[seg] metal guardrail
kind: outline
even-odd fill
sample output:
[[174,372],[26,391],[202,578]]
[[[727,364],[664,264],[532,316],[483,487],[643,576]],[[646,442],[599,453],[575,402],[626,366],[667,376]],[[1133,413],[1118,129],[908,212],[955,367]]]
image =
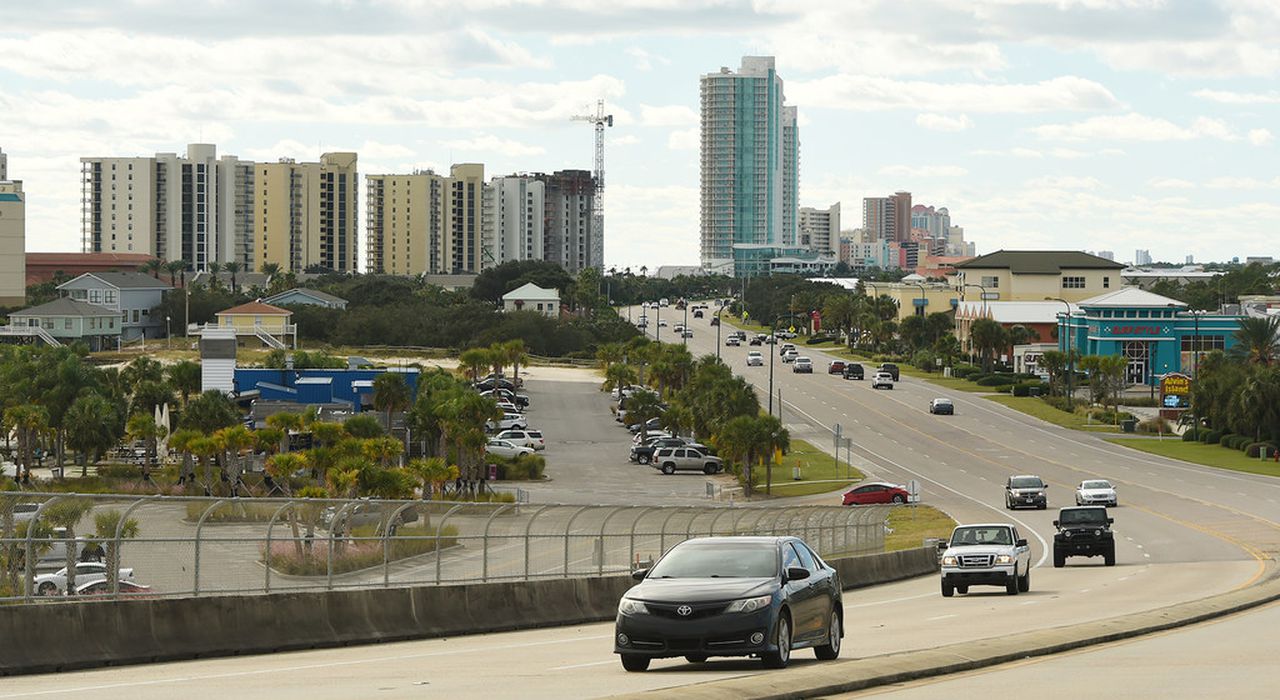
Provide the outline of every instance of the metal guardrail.
[[[888,506],[847,507],[825,506],[756,507],[531,505],[524,503],[462,503],[446,501],[397,501],[42,494],[0,492],[0,601],[65,601],[125,598],[137,595],[160,597],[242,594],[599,576],[626,572],[688,538],[713,535],[800,535],[823,556],[882,552]],[[64,568],[68,548],[80,560],[88,542],[100,543],[121,568],[132,569],[133,582],[148,587],[139,591],[113,580],[93,597],[59,594],[44,576]],[[66,512],[84,510],[82,518],[66,533]],[[105,523],[115,526],[107,532],[94,532]]]

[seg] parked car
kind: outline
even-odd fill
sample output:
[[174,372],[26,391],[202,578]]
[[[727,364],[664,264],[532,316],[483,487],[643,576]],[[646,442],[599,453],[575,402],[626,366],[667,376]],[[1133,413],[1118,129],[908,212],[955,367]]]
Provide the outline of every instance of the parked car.
[[830,374],[842,374],[844,370],[846,363],[840,360],[834,360],[829,363],[827,372]]
[[891,375],[886,372],[878,371],[873,377],[871,385],[872,389],[880,389],[882,388],[890,390],[894,389],[894,383]]
[[784,363],[791,363],[799,357],[798,351],[793,348],[786,351],[782,354],[781,358]]
[[1008,478],[1005,491],[1005,507],[1011,510],[1021,507],[1030,507],[1044,510],[1047,506],[1047,485],[1040,477],[1032,475],[1017,475]]
[[1008,595],[1030,591],[1030,548],[1015,526],[1008,524],[961,525],[954,530],[941,559],[941,592],[943,597],[951,597],[956,592],[967,595],[970,585],[1004,586]]
[[[644,431],[647,432],[657,431],[661,429],[661,419],[657,417],[650,419],[644,423]],[[637,422],[628,426],[628,430],[634,434],[641,433],[641,423]]]
[[531,455],[536,453],[533,448],[515,444],[509,440],[499,439],[490,439],[486,444],[486,452],[495,455],[506,458],[514,458],[527,454]]
[[[342,507],[334,506],[327,507],[321,512],[320,521],[322,529],[331,530],[335,527],[334,520],[341,515],[340,530],[375,525],[380,532],[384,523],[399,507],[362,499],[362,502]],[[399,512],[392,530],[399,524],[416,521],[419,517],[416,509],[410,508]]]
[[[75,595],[81,597],[106,596],[111,594],[109,582],[104,578],[98,581],[78,585]],[[117,587],[120,594],[129,595],[143,595],[150,594],[154,591],[150,586],[139,584],[130,580],[120,580]]]
[[900,371],[898,365],[891,363],[883,363],[879,366],[878,371],[885,372],[891,375],[893,381],[897,382],[900,378]]
[[495,437],[496,440],[503,440],[508,441],[518,446],[525,447],[535,450],[541,450],[545,449],[545,440],[541,431],[535,430],[521,429],[523,430],[508,430],[498,433]]
[[902,486],[886,482],[868,482],[857,486],[843,494],[842,506],[893,503],[900,504],[908,502],[910,493]]
[[666,447],[657,449],[653,454],[652,465],[664,474],[670,475],[678,471],[701,471],[709,475],[717,473],[723,469],[722,461],[718,457],[705,453],[701,450],[690,446],[682,447]]
[[[37,595],[64,595],[66,591],[68,569],[65,566],[53,573],[38,575],[33,579],[33,589]],[[77,589],[86,584],[107,579],[107,569],[105,563],[97,562],[77,562],[75,568]],[[134,570],[130,568],[119,568],[118,577],[122,580],[132,581],[134,577]]]
[[711,656],[757,656],[769,669],[788,666],[793,649],[812,647],[820,660],[837,659],[843,635],[840,575],[802,540],[794,537],[710,537],[687,540],[674,546],[650,569],[632,573],[639,583],[621,597],[615,623],[614,650],[627,672],[645,671],[653,658],[684,656],[690,663],[699,663]]
[[508,401],[497,401],[497,407],[507,413],[523,413],[523,409],[515,404]]
[[1096,505],[1103,505],[1113,507],[1118,506],[1118,498],[1114,487],[1108,480],[1086,480],[1081,482],[1076,491],[1076,502],[1077,506]]
[[664,435],[640,445],[633,446],[628,460],[643,464],[650,464],[656,451],[663,448],[676,448],[683,447],[695,449],[706,455],[714,455],[713,450],[708,446],[695,442],[691,439],[669,435]]
[[503,416],[499,419],[487,421],[486,426],[490,431],[499,432],[503,430],[516,429],[523,429],[527,428],[527,422],[525,416],[518,413],[504,412]]
[[762,353],[758,351],[749,351],[747,355],[746,362],[747,366],[763,366],[764,363]]
[[802,356],[797,356],[793,361],[793,365],[792,369],[793,373],[808,373],[812,374],[813,370],[812,360],[810,358]]
[[946,398],[935,398],[930,402],[929,411],[932,414],[937,414],[954,415],[954,406],[951,400]]
[[864,380],[864,369],[862,365],[858,363],[851,363],[846,363],[843,369],[843,377],[847,380]]

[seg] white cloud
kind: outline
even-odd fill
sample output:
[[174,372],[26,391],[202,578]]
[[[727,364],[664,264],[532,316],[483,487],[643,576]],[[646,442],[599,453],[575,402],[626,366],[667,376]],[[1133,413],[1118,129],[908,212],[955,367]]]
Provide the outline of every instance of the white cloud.
[[1074,76],[1066,76],[1029,84],[947,83],[916,81],[901,81],[874,76],[841,74],[787,85],[788,98],[797,104],[860,111],[903,109],[987,113],[1029,113],[1051,111],[1084,111],[1107,110],[1119,106],[1119,102],[1107,88],[1094,81]]
[[1165,119],[1132,113],[1124,115],[1110,115],[1093,117],[1083,121],[1067,124],[1050,124],[1034,127],[1029,130],[1044,140],[1079,141],[1184,141],[1207,137],[1229,141],[1240,138],[1225,123],[1219,120],[1202,117],[1195,120],[1191,125],[1183,127]]
[[672,150],[698,150],[700,145],[700,130],[696,127],[688,129],[675,131],[671,132],[668,138],[668,148]]
[[1103,187],[1102,183],[1098,179],[1091,177],[1065,176],[1044,176],[1030,180],[1026,183],[1028,187],[1039,189],[1060,189],[1083,190],[1093,190]]
[[1191,189],[1197,186],[1193,183],[1184,179],[1161,177],[1157,178],[1153,178],[1147,182],[1149,187],[1156,189]]
[[973,128],[973,123],[967,115],[961,114],[956,116],[928,113],[916,115],[915,123],[922,128],[934,131],[947,132],[958,132]]
[[657,54],[652,53],[644,49],[637,46],[633,46],[626,49],[626,54],[635,59],[635,68],[640,71],[645,72],[651,71],[655,63],[662,65],[669,65],[671,61],[667,57]]
[[1201,89],[1191,94],[1198,98],[1225,104],[1240,105],[1269,104],[1280,104],[1280,92],[1258,93],[1247,93]]
[[495,153],[507,156],[526,156],[539,155],[546,152],[545,148],[499,137],[491,134],[482,134],[471,138],[440,141],[440,145],[461,152],[455,156],[455,160],[459,158],[466,158],[465,154],[474,152]]
[[633,145],[639,143],[640,139],[635,134],[625,134],[620,136],[611,138],[606,137],[606,147],[611,146],[618,146]]
[[1231,177],[1225,176],[1212,178],[1204,184],[1206,188],[1218,190],[1249,190],[1280,189],[1280,176],[1267,181],[1248,177]]
[[946,165],[931,165],[921,166],[895,165],[881,168],[879,172],[884,175],[914,177],[961,177],[968,174],[968,170],[960,166]]
[[1272,142],[1274,138],[1272,133],[1268,129],[1262,128],[1249,130],[1248,137],[1251,144],[1258,146],[1266,145]]
[[657,106],[642,104],[640,108],[640,125],[647,126],[664,127],[697,125],[699,121],[699,114],[687,105],[671,105]]

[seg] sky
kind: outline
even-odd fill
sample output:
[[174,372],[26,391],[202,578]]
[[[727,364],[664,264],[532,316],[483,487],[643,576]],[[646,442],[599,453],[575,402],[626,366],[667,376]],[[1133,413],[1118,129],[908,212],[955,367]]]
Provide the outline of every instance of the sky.
[[788,102],[800,108],[800,205],[825,207],[839,200],[845,229],[861,226],[861,198],[908,190],[916,203],[945,206],[981,254],[1003,248],[1112,250],[1125,262],[1141,247],[1159,261],[1216,260],[1280,252],[1280,2],[1271,0],[470,0],[465,3],[440,0],[63,0],[57,3],[11,3],[0,26],[0,149],[9,155],[9,177],[25,181],[28,250],[73,251],[80,248],[79,157],[185,152],[186,143],[206,142],[240,158],[314,160],[325,150],[356,150],[362,175],[483,162],[488,176],[593,167],[593,127],[569,117],[594,111],[597,98],[616,119],[606,136],[605,259],[607,268],[698,264],[698,76],[738,65],[743,55],[774,55]]

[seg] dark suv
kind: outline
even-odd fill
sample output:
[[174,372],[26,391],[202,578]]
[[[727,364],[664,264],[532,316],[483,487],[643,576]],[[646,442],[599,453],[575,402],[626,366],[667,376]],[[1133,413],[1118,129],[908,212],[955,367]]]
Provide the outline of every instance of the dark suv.
[[1059,569],[1065,565],[1067,557],[1076,556],[1093,557],[1102,555],[1106,566],[1115,566],[1115,547],[1114,536],[1110,527],[1114,521],[1108,514],[1106,508],[1101,506],[1066,507],[1060,510],[1058,518],[1052,522],[1058,530],[1054,537],[1053,551],[1054,567]]
[[1040,477],[1032,475],[1011,476],[1007,481],[1005,495],[1005,507],[1010,510],[1022,507],[1030,507],[1044,510],[1047,506],[1046,485]]
[[898,365],[891,363],[884,363],[879,366],[879,371],[890,373],[894,382],[900,381],[900,371]]
[[709,453],[710,449],[705,446],[691,442],[681,437],[667,436],[650,437],[645,444],[634,445],[630,450],[629,460],[644,465],[651,463],[655,450],[664,447],[682,447],[689,445]]
[[858,363],[854,363],[850,362],[845,364],[843,371],[843,377],[847,380],[864,380],[864,369],[862,365]]

